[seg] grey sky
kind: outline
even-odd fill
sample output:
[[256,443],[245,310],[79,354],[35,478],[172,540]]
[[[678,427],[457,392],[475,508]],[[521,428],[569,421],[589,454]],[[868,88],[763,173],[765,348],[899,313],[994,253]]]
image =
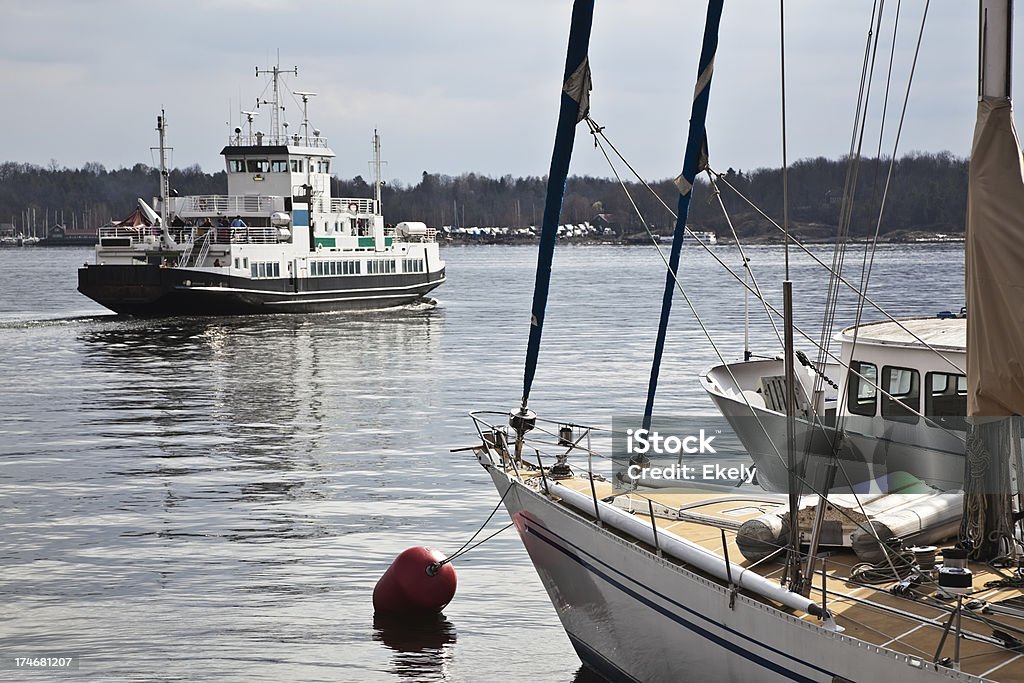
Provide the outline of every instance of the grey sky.
[[[342,177],[367,176],[373,128],[382,133],[386,178],[415,184],[421,172],[544,175],[550,160],[571,0],[296,1],[292,0],[182,0],[172,3],[102,0],[9,0],[0,23],[0,125],[6,133],[0,159],[73,167],[92,161],[110,168],[155,162],[155,116],[165,107],[174,165],[221,169],[220,151],[232,126],[264,89],[253,68],[272,66],[279,49],[282,68],[299,67],[299,77],[288,80],[291,89],[315,91],[309,115],[339,156],[333,170]],[[598,0],[590,53],[595,87],[591,113],[630,161],[650,179],[673,177],[680,168],[706,3],[694,0]],[[843,155],[849,148],[854,105],[871,7],[870,0],[786,1],[789,159]],[[708,122],[712,166],[745,169],[780,165],[778,2],[766,0],[727,1]],[[947,150],[965,157],[971,144],[976,86],[977,4],[974,0],[938,0],[932,4],[899,152]],[[903,0],[890,116],[899,112],[924,0]],[[582,126],[571,173],[607,176],[612,174]],[[864,148],[876,152],[882,85],[872,94],[874,120]],[[298,104],[287,96],[285,117],[295,129],[302,119]],[[886,124],[883,152],[891,152],[896,118]],[[890,30],[885,30],[877,70],[885,71]]]

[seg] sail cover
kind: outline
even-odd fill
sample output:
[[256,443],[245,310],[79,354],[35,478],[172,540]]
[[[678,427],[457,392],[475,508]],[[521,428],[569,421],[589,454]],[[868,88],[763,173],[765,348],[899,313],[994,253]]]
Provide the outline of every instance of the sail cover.
[[970,165],[969,177],[966,252],[968,414],[974,416],[1024,415],[1024,167],[1009,98],[980,99]]

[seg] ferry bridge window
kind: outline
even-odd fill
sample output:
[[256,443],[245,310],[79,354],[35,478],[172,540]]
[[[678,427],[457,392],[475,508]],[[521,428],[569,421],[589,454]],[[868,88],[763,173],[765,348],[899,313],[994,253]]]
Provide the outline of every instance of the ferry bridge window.
[[244,161],[239,159],[230,159],[228,162],[230,172],[244,172]]
[[288,160],[271,160],[270,165],[270,172],[288,172]]
[[247,168],[248,172],[257,173],[262,173],[269,172],[270,164],[269,160],[265,159],[247,159]]
[[967,426],[965,417],[967,409],[967,381],[965,375],[932,372],[926,374],[925,415],[931,419],[932,426],[942,426],[946,428],[966,431]]
[[917,422],[917,413],[920,409],[920,379],[918,371],[910,368],[883,366],[882,381],[880,386],[888,395],[883,394],[881,398],[881,416],[908,422]]
[[874,364],[858,361],[852,361],[848,380],[847,395],[848,409],[851,414],[872,417],[876,414],[877,394],[877,368]]

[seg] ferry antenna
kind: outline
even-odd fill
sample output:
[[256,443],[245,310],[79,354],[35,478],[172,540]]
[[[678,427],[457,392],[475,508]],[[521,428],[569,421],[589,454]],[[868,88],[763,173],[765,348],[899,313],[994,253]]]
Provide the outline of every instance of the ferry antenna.
[[[274,105],[272,110],[270,135],[276,140],[280,138],[281,134],[280,127],[280,112],[282,108],[280,100],[279,79],[283,74],[291,74],[298,77],[298,70],[297,65],[290,70],[281,70],[279,63],[269,69],[262,69],[258,66],[255,67],[255,74],[257,78],[263,75],[272,75],[273,97],[271,101]],[[258,98],[257,107],[260,103]]]

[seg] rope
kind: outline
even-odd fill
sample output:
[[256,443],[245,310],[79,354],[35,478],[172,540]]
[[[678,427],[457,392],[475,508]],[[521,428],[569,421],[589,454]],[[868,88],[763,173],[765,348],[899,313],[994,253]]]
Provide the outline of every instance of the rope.
[[513,486],[511,481],[508,486],[487,518],[477,531],[456,551],[444,559],[431,565],[431,568],[435,570],[445,564],[449,563],[457,557],[468,552],[512,526],[511,523],[479,542],[471,546],[470,544],[488,524],[503,502],[506,496]]
[[915,559],[913,553],[909,551],[890,551],[886,545],[882,543],[881,547],[886,557],[885,562],[873,563],[863,563],[853,566],[850,577],[863,583],[873,585],[895,581],[901,581],[913,572]]

